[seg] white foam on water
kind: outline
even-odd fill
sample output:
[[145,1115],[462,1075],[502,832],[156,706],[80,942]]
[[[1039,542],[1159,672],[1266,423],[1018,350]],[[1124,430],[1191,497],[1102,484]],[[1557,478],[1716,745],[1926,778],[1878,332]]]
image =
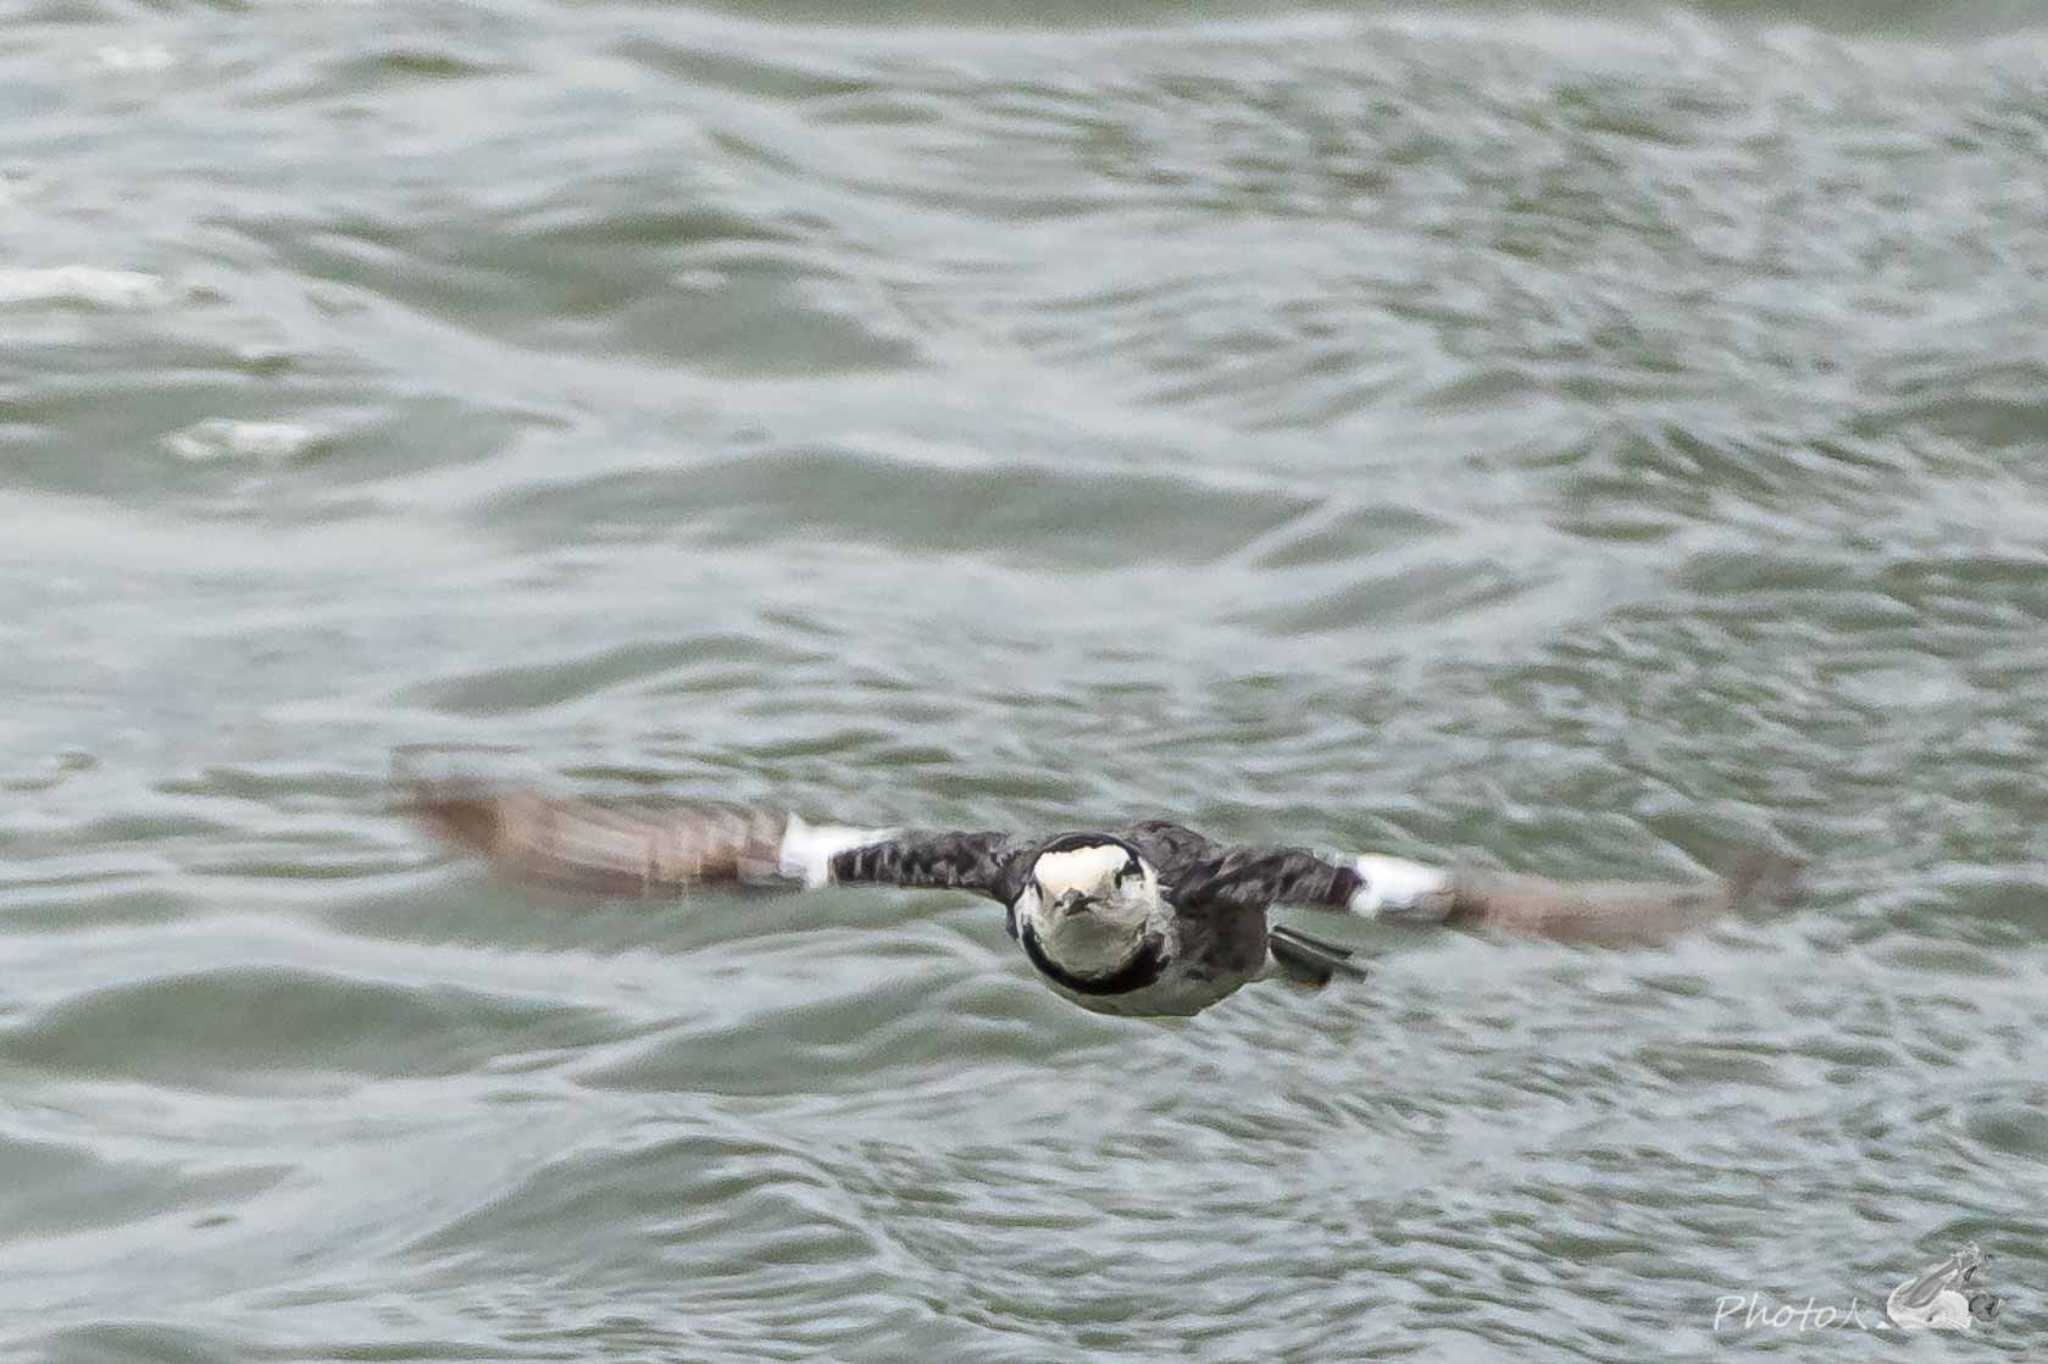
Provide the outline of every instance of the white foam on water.
[[270,422],[209,418],[164,438],[162,445],[168,452],[190,462],[210,462],[224,460],[254,460],[269,463],[285,463],[302,458],[324,445],[331,433],[302,423],[276,421]]
[[167,47],[157,44],[127,45],[102,45],[93,52],[93,61],[98,67],[106,71],[126,74],[162,72],[177,64],[177,58]]
[[171,300],[172,293],[161,278],[144,272],[103,269],[80,264],[54,267],[0,269],[0,306],[50,303],[87,305],[111,309],[136,310],[159,306]]
[[723,287],[727,281],[725,273],[715,269],[699,267],[681,271],[672,277],[672,283],[679,289],[696,292],[711,292]]

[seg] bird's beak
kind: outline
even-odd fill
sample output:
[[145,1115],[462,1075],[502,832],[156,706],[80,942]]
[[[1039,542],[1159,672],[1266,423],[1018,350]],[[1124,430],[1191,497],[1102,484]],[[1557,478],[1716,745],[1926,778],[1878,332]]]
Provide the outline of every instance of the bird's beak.
[[1080,891],[1069,891],[1060,896],[1054,906],[1057,917],[1064,918],[1074,914],[1092,910],[1098,901]]

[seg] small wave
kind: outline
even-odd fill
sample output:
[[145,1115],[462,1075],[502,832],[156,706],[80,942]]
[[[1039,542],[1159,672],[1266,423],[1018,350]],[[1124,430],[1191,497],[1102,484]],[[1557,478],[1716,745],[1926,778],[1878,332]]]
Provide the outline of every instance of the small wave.
[[1262,478],[1205,479],[1155,470],[987,462],[943,464],[843,446],[816,444],[676,467],[631,469],[563,484],[541,485],[498,495],[487,507],[492,524],[601,525],[616,536],[669,537],[683,526],[709,539],[755,544],[770,536],[826,537],[945,554],[973,554],[1025,562],[1041,572],[1115,569],[1146,562],[1181,565],[1212,562],[1304,515],[1316,506],[1312,493]]
[[291,1171],[278,1164],[173,1164],[114,1157],[86,1146],[6,1134],[0,1136],[0,1168],[8,1176],[0,1185],[0,1206],[7,1231],[0,1238],[9,1241],[121,1226],[128,1221],[179,1209],[238,1202],[257,1195],[281,1182]]
[[0,1031],[0,1061],[54,1075],[111,1077],[193,1088],[253,1092],[351,1077],[456,1074],[504,1057],[606,1039],[615,1028],[603,1015],[584,1008],[443,986],[413,987],[293,967],[250,966],[125,982],[79,995]]
[[169,303],[172,293],[160,277],[143,272],[105,269],[80,264],[55,267],[0,269],[0,306],[50,304],[66,304],[135,312]]

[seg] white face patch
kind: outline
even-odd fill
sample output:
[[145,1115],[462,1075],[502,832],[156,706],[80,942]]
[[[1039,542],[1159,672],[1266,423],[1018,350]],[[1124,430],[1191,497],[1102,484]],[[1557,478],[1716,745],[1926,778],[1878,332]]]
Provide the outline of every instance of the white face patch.
[[1386,912],[1414,909],[1428,896],[1450,889],[1451,877],[1447,871],[1404,859],[1377,855],[1361,855],[1353,865],[1365,883],[1351,896],[1348,906],[1351,913],[1370,919]]
[[817,889],[832,883],[831,860],[841,852],[885,841],[901,831],[892,829],[873,830],[839,826],[811,826],[792,812],[788,818],[779,853],[779,868],[783,876],[802,881],[807,889]]
[[[1033,868],[1033,883],[1019,900],[1016,911],[1029,923],[1044,955],[1062,969],[1079,976],[1102,976],[1125,964],[1139,948],[1161,902],[1155,870],[1140,860],[1141,875],[1116,878],[1131,862],[1131,853],[1120,845],[1106,844],[1044,854]],[[1062,912],[1061,897],[1077,893],[1094,902],[1086,910]]]
[[1116,874],[1130,862],[1130,852],[1118,845],[1099,845],[1066,851],[1049,853],[1039,857],[1032,874],[1049,904],[1070,890],[1093,896],[1108,896]]

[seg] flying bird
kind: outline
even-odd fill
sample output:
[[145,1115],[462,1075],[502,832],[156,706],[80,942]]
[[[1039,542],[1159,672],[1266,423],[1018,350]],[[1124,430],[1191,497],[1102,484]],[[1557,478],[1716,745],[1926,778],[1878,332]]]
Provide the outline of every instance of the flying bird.
[[1269,921],[1269,911],[1283,905],[1406,924],[1503,930],[1563,940],[1611,943],[1655,941],[1708,920],[1791,872],[1785,860],[1760,853],[1729,879],[1695,884],[1561,883],[1537,877],[1457,871],[1385,855],[1327,856],[1297,847],[1226,846],[1164,819],[1037,838],[1002,833],[814,825],[791,813],[766,808],[686,803],[655,810],[612,806],[461,777],[430,780],[404,776],[408,808],[435,833],[522,881],[611,898],[675,898],[700,889],[799,891],[849,885],[944,890],[980,895],[1005,907],[1007,929],[1038,976],[1057,994],[1093,1012],[1132,1016],[1191,1016],[1268,974],[1313,986],[1364,975],[1353,950]]

